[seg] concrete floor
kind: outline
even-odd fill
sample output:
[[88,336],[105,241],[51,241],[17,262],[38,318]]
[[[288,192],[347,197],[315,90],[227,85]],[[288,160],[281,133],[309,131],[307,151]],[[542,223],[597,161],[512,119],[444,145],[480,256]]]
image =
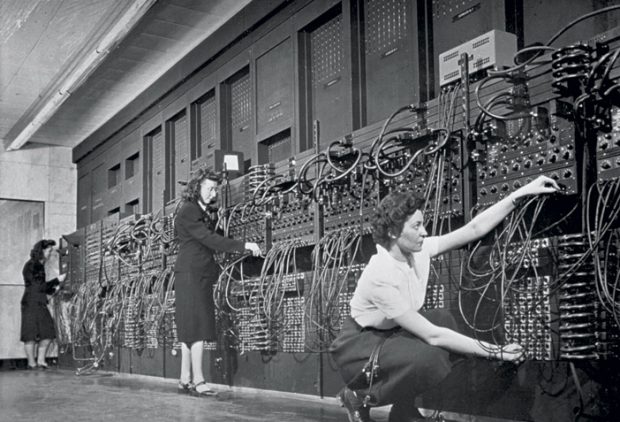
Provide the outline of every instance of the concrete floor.
[[[248,389],[230,389],[214,386],[221,394],[216,398],[201,398],[176,394],[176,380],[121,374],[98,373],[91,375],[76,376],[72,371],[56,369],[43,370],[20,370],[0,371],[0,422],[42,421],[116,421],[182,422],[189,421],[229,421],[316,422],[343,422],[347,420],[344,410],[338,406],[334,398],[323,399],[287,393],[267,392]],[[387,409],[374,409],[372,415],[379,422],[387,421]]]

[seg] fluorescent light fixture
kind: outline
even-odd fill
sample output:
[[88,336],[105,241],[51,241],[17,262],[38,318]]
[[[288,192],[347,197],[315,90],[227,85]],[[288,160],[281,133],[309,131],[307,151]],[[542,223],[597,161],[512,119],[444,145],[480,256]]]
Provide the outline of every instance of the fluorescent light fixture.
[[96,48],[85,57],[64,80],[56,93],[49,99],[20,133],[15,138],[8,147],[8,151],[19,149],[50,119],[62,104],[92,73],[108,54],[114,46],[118,42],[125,36],[157,0],[136,0],[126,12],[106,34]]

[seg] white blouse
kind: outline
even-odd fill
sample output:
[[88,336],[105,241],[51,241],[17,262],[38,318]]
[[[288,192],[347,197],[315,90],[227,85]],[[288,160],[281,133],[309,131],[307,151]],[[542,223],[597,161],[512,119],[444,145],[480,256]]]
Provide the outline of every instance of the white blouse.
[[392,319],[403,314],[410,309],[420,310],[424,303],[430,268],[430,257],[438,254],[439,246],[437,237],[427,237],[424,241],[421,251],[412,253],[411,266],[392,257],[386,249],[377,244],[377,254],[372,256],[359,279],[351,303],[351,315],[361,327],[373,327],[379,329],[390,329],[398,325]]

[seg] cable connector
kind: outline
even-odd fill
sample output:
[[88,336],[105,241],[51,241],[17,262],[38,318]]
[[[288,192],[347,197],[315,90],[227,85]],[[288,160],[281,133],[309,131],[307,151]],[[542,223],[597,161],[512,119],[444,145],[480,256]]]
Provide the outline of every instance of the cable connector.
[[426,111],[427,107],[426,108],[426,103],[412,103],[407,106],[410,112],[415,112]]
[[353,138],[351,134],[347,134],[341,139],[338,142],[341,147],[352,147],[353,145]]

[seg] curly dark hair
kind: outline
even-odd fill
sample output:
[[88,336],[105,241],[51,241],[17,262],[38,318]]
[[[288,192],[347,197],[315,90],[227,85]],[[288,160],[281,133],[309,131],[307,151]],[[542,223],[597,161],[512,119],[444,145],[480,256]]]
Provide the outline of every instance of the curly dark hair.
[[36,242],[30,252],[30,258],[35,261],[41,261],[44,257],[43,251],[51,246],[55,246],[56,242],[51,239],[43,239],[37,242]]
[[191,180],[187,184],[184,190],[182,196],[184,200],[197,202],[200,197],[200,193],[201,185],[204,180],[212,180],[219,183],[220,181],[220,176],[216,173],[209,169],[204,168],[200,168],[193,172]]
[[389,247],[391,239],[390,235],[398,236],[402,231],[405,221],[418,210],[424,210],[424,200],[412,192],[392,192],[385,197],[377,207],[371,222],[373,240],[378,244],[386,248]]

